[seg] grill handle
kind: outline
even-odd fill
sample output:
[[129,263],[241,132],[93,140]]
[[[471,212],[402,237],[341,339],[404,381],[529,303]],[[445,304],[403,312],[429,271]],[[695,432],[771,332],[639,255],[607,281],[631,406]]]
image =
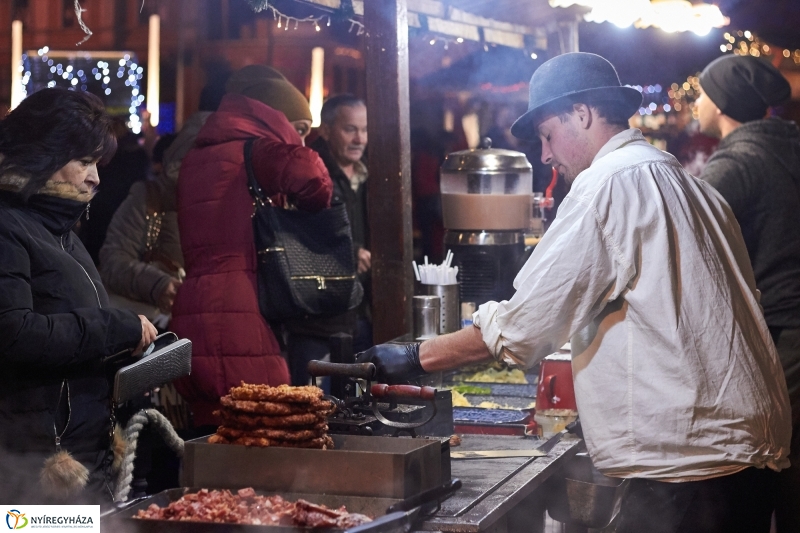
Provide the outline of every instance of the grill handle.
[[341,377],[350,377],[358,379],[373,380],[376,373],[376,369],[373,363],[361,363],[353,364],[335,363],[313,360],[308,363],[307,370],[312,377],[334,376]]
[[410,385],[396,385],[376,384],[371,386],[371,395],[376,398],[381,398],[386,397],[395,399],[400,398],[420,399],[424,400],[433,401],[436,395],[436,389],[431,387],[426,386],[422,387]]

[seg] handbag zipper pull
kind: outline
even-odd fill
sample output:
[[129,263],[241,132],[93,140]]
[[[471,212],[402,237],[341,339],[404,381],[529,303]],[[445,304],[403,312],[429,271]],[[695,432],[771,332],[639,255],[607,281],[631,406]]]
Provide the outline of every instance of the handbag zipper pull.
[[326,285],[325,278],[321,276],[317,276],[318,290],[324,290],[326,289]]

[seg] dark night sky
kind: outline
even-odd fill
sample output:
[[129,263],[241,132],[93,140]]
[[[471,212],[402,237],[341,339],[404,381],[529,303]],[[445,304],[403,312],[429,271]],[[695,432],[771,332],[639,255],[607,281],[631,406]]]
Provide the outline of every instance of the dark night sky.
[[668,85],[674,82],[683,82],[688,76],[700,71],[710,62],[722,54],[719,48],[723,41],[724,30],[715,30],[702,37],[690,32],[669,33],[653,28],[641,29],[631,28],[621,28],[609,23],[581,23],[579,33],[581,51],[596,53],[608,59],[617,69],[623,84],[640,85],[660,83]]

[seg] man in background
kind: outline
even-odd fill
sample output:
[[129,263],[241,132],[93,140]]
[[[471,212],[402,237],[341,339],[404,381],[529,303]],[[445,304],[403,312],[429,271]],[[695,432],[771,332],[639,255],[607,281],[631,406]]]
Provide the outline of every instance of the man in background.
[[367,169],[363,159],[367,143],[367,112],[365,102],[351,95],[343,94],[328,99],[323,106],[321,113],[320,137],[310,147],[319,153],[326,165],[334,183],[333,202],[341,201],[346,204],[351,223],[354,244],[357,250],[358,274],[364,274],[371,269],[371,253],[366,247],[367,238],[366,193]]
[[769,107],[780,104],[790,97],[791,89],[786,79],[769,62],[749,56],[726,55],[710,63],[699,77],[703,93],[696,103],[701,132],[721,140],[700,177],[715,187],[730,205],[740,226],[755,276],[767,325],[778,352],[787,382],[792,410],[793,430],[790,456],[791,466],[779,473],[776,509],[777,528],[780,533],[800,530],[800,131],[795,123],[772,117],[764,118]]

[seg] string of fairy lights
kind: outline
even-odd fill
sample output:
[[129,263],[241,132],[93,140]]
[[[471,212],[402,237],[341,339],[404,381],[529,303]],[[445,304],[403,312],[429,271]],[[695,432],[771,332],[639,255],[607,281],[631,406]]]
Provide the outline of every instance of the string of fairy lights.
[[[633,86],[643,93],[644,101],[638,113],[642,116],[686,112],[700,92],[698,75],[692,75],[680,83],[674,83],[668,88],[659,85]],[[749,31],[733,31],[724,33],[724,41],[719,47],[721,52],[742,55],[773,57],[778,54],[800,65],[800,49],[791,50],[773,47],[759,39],[757,35]],[[318,32],[332,24],[332,15],[327,13],[316,16],[297,17],[283,13],[273,5],[263,1],[263,6],[255,11],[268,9],[276,23],[277,30],[297,30],[301,25],[310,24]],[[134,64],[127,55],[120,63],[121,72],[127,69],[126,77],[133,76],[126,84],[132,88],[130,112],[131,125],[136,128],[138,120],[137,111],[143,102],[144,96],[139,93],[138,80],[142,79],[142,67]],[[85,90],[87,73],[81,70],[73,72],[73,65],[52,65],[47,87],[63,83],[70,88]],[[450,46],[464,44],[464,37],[429,34],[426,38],[431,46],[439,44],[447,51]],[[93,70],[91,76],[103,81],[103,91],[107,96],[111,90],[108,86],[107,65],[101,60]],[[346,15],[336,20],[349,23],[348,32],[360,36],[365,32],[364,23]],[[92,34],[82,20],[83,9],[78,0],[74,0],[75,13],[85,37],[78,45],[83,44]],[[26,94],[31,76],[29,59],[25,56],[23,62],[24,75],[22,80]],[[46,50],[40,50],[37,56],[46,62],[52,62],[46,55]],[[536,52],[525,51],[533,60],[538,58]],[[484,50],[489,51],[489,44],[483,43]]]
[[[270,10],[273,16],[273,19],[277,21],[277,29],[281,29],[287,31],[292,27],[296,31],[300,24],[306,23],[313,24],[317,32],[321,31],[323,21],[325,26],[331,27],[331,15],[311,16],[300,18],[284,14],[272,5],[268,5],[266,9]],[[346,19],[350,24],[349,32],[357,31],[357,35],[361,35],[364,31],[364,24],[352,18]]]
[[[785,59],[791,59],[794,64],[800,64],[800,49],[785,49],[773,46],[761,40],[755,33],[745,30],[727,32],[723,34],[723,42],[719,47],[721,52],[774,59],[779,56]],[[672,113],[690,110],[692,104],[700,94],[700,87],[698,74],[688,76],[682,83],[672,83],[665,96],[660,103],[652,102],[639,110],[640,114]],[[647,87],[645,87],[643,93],[647,99]]]
[[723,35],[725,42],[720,45],[720,50],[724,53],[733,53],[739,55],[750,55],[756,57],[766,56],[767,57],[773,57],[778,54],[787,59],[792,59],[795,64],[800,64],[800,49],[783,49],[776,47],[772,47],[768,44],[764,42],[755,34],[749,31],[737,31],[735,32],[727,32]]
[[[144,68],[138,64],[135,55],[127,52],[98,54],[94,55],[89,52],[73,53],[51,52],[49,47],[45,46],[32,53],[23,53],[22,60],[23,78],[22,76],[23,95],[27,96],[29,90],[38,90],[36,83],[43,83],[47,88],[58,87],[86,91],[93,85],[93,89],[108,98],[107,104],[114,114],[127,114],[129,118],[129,125],[134,133],[141,131],[142,124],[138,115],[139,109],[143,104],[145,97],[141,92],[140,84],[143,77]],[[35,81],[33,74],[38,73]]]

